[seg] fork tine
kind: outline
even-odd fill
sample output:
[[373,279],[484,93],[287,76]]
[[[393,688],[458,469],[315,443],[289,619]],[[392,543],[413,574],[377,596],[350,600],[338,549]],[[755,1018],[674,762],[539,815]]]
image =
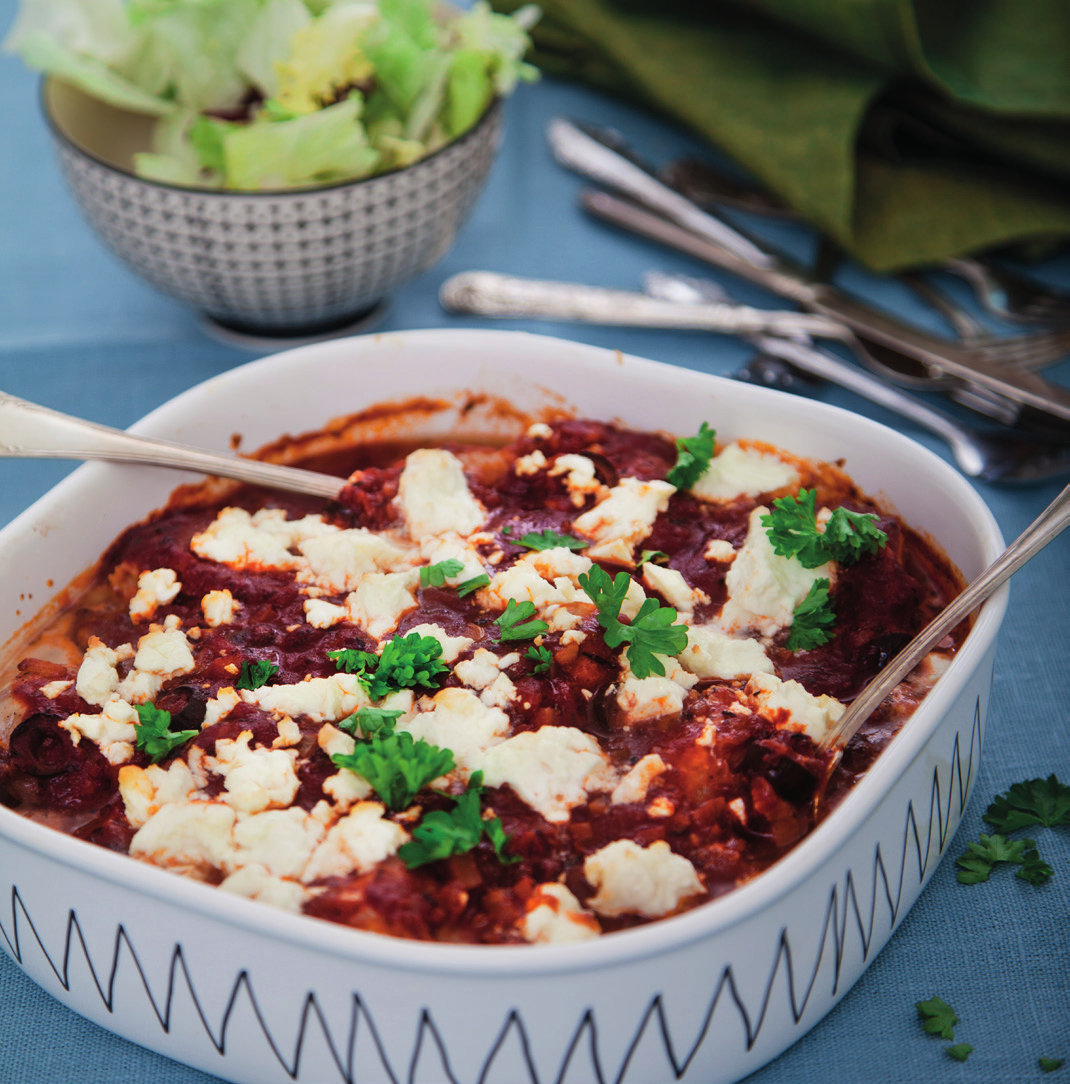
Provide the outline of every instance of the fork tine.
[[981,343],[973,342],[969,348],[983,360],[993,364],[1026,370],[1040,368],[1059,360],[1070,353],[1070,328],[1060,328],[1055,330],[995,339]]

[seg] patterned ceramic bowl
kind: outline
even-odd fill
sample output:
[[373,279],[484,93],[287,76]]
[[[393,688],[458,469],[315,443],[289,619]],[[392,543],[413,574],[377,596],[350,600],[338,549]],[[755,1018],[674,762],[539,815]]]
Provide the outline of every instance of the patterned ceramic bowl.
[[[950,844],[979,768],[996,638],[1008,595],[1005,587],[985,603],[956,658],[903,730],[836,810],[774,867],[721,899],[660,922],[574,945],[476,946],[407,942],[286,913],[117,855],[0,809],[0,945],[48,992],[99,1024],[181,1061],[243,1084],[607,1084],[727,1084],[754,1071],[808,1031],[845,995],[901,922]],[[416,396],[442,401],[441,411],[420,413],[412,437],[503,435],[521,419],[495,406],[505,399],[522,415],[560,409],[683,434],[708,419],[725,440],[748,435],[827,462],[841,459],[856,482],[937,541],[966,576],[973,577],[1003,549],[998,528],[965,478],[918,444],[859,415],[760,388],[583,345],[512,332],[423,331],[335,340],[287,352],[229,371],[171,401],[136,426],[134,431],[224,451],[236,430],[250,446],[322,425],[334,414]],[[96,463],[82,467],[0,534],[0,640],[16,655],[26,596],[43,599],[90,564],[123,526],[162,505],[173,486],[193,476],[135,466]]]
[[393,289],[427,269],[445,254],[467,217],[489,173],[502,131],[502,104],[496,101],[476,126],[454,142],[409,167],[370,178],[322,187],[250,193],[182,188],[139,178],[131,172],[132,154],[149,146],[150,119],[114,109],[61,82],[46,80],[42,99],[66,181],[91,225],[115,254],[161,291],[197,307],[224,327],[265,336],[302,336],[353,324]]

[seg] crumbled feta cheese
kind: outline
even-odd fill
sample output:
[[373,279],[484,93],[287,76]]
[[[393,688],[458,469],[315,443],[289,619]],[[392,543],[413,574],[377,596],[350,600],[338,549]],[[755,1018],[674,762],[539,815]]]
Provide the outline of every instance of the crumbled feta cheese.
[[531,439],[538,440],[545,440],[550,439],[553,435],[553,428],[544,422],[535,422],[530,425],[525,434]]
[[299,744],[302,736],[299,726],[289,717],[285,716],[278,721],[277,728],[277,736],[272,743],[272,748],[290,748]]
[[452,576],[446,576],[444,582],[449,586],[455,586],[484,574],[485,569],[478,553],[473,544],[480,536],[471,536],[467,542],[452,534],[440,536],[432,536],[423,540],[421,544],[421,555],[428,564],[436,564],[448,560],[458,560],[463,566],[462,570]]
[[846,709],[842,703],[829,695],[813,696],[798,682],[792,680],[784,681],[772,674],[756,673],[749,679],[746,690],[758,704],[758,713],[773,722],[777,729],[786,729],[807,734],[815,743],[821,740],[831,725],[837,721]]
[[621,780],[612,793],[611,800],[612,804],[619,804],[643,801],[650,784],[656,777],[667,770],[667,766],[658,753],[652,753],[641,758]]
[[484,688],[480,696],[481,702],[488,707],[504,708],[519,696],[513,681],[505,673],[500,673],[491,684]]
[[791,625],[795,608],[806,597],[814,583],[821,578],[832,580],[835,574],[831,562],[813,569],[807,569],[796,559],[776,555],[761,522],[762,517],[769,514],[767,507],[759,506],[751,512],[747,535],[743,546],[738,552],[726,576],[728,598],[720,615],[720,624],[725,632],[732,633],[754,629],[766,637],[772,637],[779,630]]
[[139,576],[137,590],[129,603],[129,613],[132,620],[136,622],[150,619],[161,605],[166,605],[173,601],[182,588],[174,570],[169,568],[162,568],[143,572]]
[[649,534],[658,515],[668,507],[669,500],[676,488],[662,480],[642,481],[632,477],[625,477],[609,492],[607,497],[594,507],[577,518],[573,524],[574,530],[595,543],[587,552],[592,559],[600,559],[604,547],[612,548],[612,542],[624,543],[629,552]]
[[364,779],[353,771],[343,769],[324,780],[322,784],[322,789],[342,811],[346,811],[358,802],[369,798],[374,792],[374,788]]
[[242,700],[240,694],[232,687],[227,686],[219,689],[216,696],[206,702],[206,709],[201,728],[203,730],[225,718]]
[[494,653],[484,648],[477,648],[470,659],[459,662],[454,669],[454,673],[459,680],[470,687],[481,690],[492,684],[500,674],[499,659]]
[[91,635],[76,677],[76,693],[88,703],[97,706],[103,706],[112,696],[119,684],[117,669],[118,662],[124,657],[129,658],[134,652],[127,644],[122,646],[126,649],[122,653],[109,648],[97,637]]
[[132,670],[119,686],[117,692],[119,697],[131,703],[143,703],[153,699],[166,680],[178,675],[191,672],[196,666],[185,635],[179,627],[179,619],[174,615],[170,615],[162,626],[152,625],[149,632],[139,639]]
[[255,690],[242,690],[241,695],[246,702],[257,704],[266,711],[291,717],[304,716],[321,723],[345,718],[371,702],[355,674],[338,673],[324,678],[309,678],[299,683],[264,686]]
[[665,669],[665,676],[652,675],[640,679],[629,671],[626,652],[623,660],[626,668],[624,678],[618,687],[616,699],[623,716],[624,725],[629,726],[652,718],[679,713],[682,709],[687,692],[699,679],[684,670],[675,659],[658,655]]
[[722,539],[711,539],[707,544],[704,555],[707,560],[727,563],[735,559],[736,551],[732,544],[726,540]]
[[293,881],[273,876],[261,866],[254,864],[242,867],[221,882],[219,886],[223,891],[267,904],[286,911],[300,912],[307,899],[313,894],[301,885]]
[[129,854],[157,865],[171,868],[190,875],[203,877],[212,869],[222,869],[235,852],[232,833],[236,817],[235,811],[222,802],[206,801],[180,801],[161,806],[135,834],[130,845]]
[[196,784],[186,762],[180,759],[176,759],[165,769],[157,765],[150,765],[145,769],[132,765],[125,765],[118,770],[118,790],[124,802],[126,819],[133,827],[142,827],[163,805],[186,800],[196,791]]
[[303,606],[306,622],[316,628],[321,629],[326,629],[347,620],[349,615],[347,607],[334,604],[318,598],[311,598],[304,601]]
[[416,634],[433,638],[439,642],[442,647],[441,660],[446,663],[453,663],[463,651],[467,650],[473,642],[471,638],[462,636],[450,636],[446,630],[434,623],[424,623],[407,629],[406,635]]
[[527,912],[520,921],[519,928],[523,937],[530,943],[565,944],[591,939],[600,935],[601,929],[595,916],[584,909],[574,895],[563,885],[552,881],[538,886],[527,902]]
[[263,509],[252,515],[242,508],[223,508],[211,525],[191,539],[190,549],[198,556],[238,570],[295,570],[304,566],[306,560],[290,552],[291,548],[310,538],[339,530],[316,516],[307,516],[299,520],[287,520],[283,509]]
[[715,502],[728,502],[743,496],[755,496],[795,485],[800,478],[794,466],[775,454],[744,447],[737,443],[731,443],[710,460],[708,467],[691,488],[691,493],[700,499]]
[[332,758],[336,755],[349,756],[355,749],[355,738],[329,723],[325,723],[320,728],[317,734],[317,743],[326,755]]
[[225,779],[224,785],[226,793],[221,799],[237,811],[255,813],[272,807],[276,808],[288,806],[300,786],[295,770],[296,750],[290,749],[249,748],[253,733],[246,729],[235,739],[220,739],[215,742],[215,755],[204,757],[204,765]]
[[592,496],[597,500],[603,500],[610,491],[597,479],[595,464],[588,457],[576,454],[564,454],[556,458],[549,472],[550,476],[566,475],[565,484],[570,496],[571,503],[576,507],[582,507],[588,496]]
[[432,710],[421,713],[408,720],[399,719],[395,729],[408,731],[413,737],[452,751],[457,769],[462,778],[481,767],[486,750],[502,741],[509,731],[509,718],[500,708],[486,705],[471,690],[454,687],[448,687],[437,692],[432,700]]
[[229,589],[224,588],[207,592],[201,599],[201,607],[205,622],[210,627],[217,627],[231,623],[241,606],[239,602],[235,599]]
[[325,836],[324,825],[301,809],[296,807],[238,815],[233,830],[234,853],[226,859],[224,868],[229,872],[243,866],[259,865],[276,877],[298,877],[304,871],[313,852]]
[[339,593],[356,589],[362,577],[369,572],[388,572],[409,568],[413,562],[414,554],[382,535],[363,528],[357,528],[312,538],[299,543],[298,549],[307,560],[309,566],[298,574],[299,582],[313,582],[318,586]]
[[470,535],[484,524],[485,511],[469,490],[461,461],[454,454],[442,449],[419,449],[408,456],[399,480],[397,501],[411,537],[418,541],[428,536],[453,532],[461,536]]
[[399,825],[384,818],[385,807],[377,802],[364,801],[357,804],[329,830],[326,837],[314,852],[300,879],[307,884],[326,877],[345,875],[370,869],[394,853],[409,838],[407,832]]
[[71,680],[58,679],[47,683],[40,688],[40,691],[47,699],[54,700],[75,683]]
[[136,737],[135,725],[139,720],[135,709],[128,703],[122,700],[109,700],[99,714],[73,714],[57,723],[70,734],[73,744],[77,745],[83,736],[94,742],[111,765],[122,764],[133,756]]
[[547,461],[545,455],[537,449],[526,456],[520,457],[515,461],[514,470],[517,476],[521,476],[534,475],[547,466]]
[[563,823],[569,819],[569,809],[587,801],[588,792],[610,790],[617,780],[607,756],[594,738],[575,728],[559,726],[545,726],[536,731],[522,732],[487,750],[476,766],[484,770],[484,784],[491,787],[509,784],[521,799],[552,823]]
[[690,860],[673,852],[665,840],[654,841],[646,849],[629,840],[616,840],[585,859],[584,868],[585,877],[596,889],[596,895],[587,901],[589,909],[608,917],[632,913],[654,918],[663,916],[677,909],[684,900],[705,890]]
[[419,582],[418,568],[406,572],[388,573],[369,573],[364,576],[356,590],[347,597],[346,604],[351,620],[365,628],[373,637],[380,638],[394,630],[404,614],[415,608],[417,604],[414,592]]
[[646,808],[646,812],[649,817],[656,818],[664,818],[673,816],[675,812],[675,805],[673,801],[664,795],[653,800]]
[[682,615],[691,615],[696,605],[710,601],[709,597],[699,589],[690,587],[682,574],[678,570],[667,568],[649,562],[644,565],[643,572],[644,583],[648,589],[659,592],[667,603]]
[[489,586],[485,590],[489,605],[505,608],[510,599],[520,602],[531,602],[540,611],[552,605],[559,605],[567,601],[560,591],[551,583],[547,582],[526,558],[522,558],[509,568],[494,575]]
[[713,678],[730,680],[747,677],[755,672],[774,673],[774,667],[761,643],[755,639],[730,637],[713,625],[689,626],[687,647],[677,656],[685,669],[701,678]]

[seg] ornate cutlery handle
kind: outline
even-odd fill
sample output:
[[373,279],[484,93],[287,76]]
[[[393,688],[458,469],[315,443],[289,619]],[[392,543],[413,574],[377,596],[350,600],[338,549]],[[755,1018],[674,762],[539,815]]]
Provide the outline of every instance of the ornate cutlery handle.
[[741,336],[762,333],[791,337],[808,336],[843,339],[847,333],[841,325],[823,316],[790,312],[762,310],[730,303],[704,302],[690,305],[656,299],[637,292],[613,290],[576,284],[520,278],[489,272],[466,272],[449,278],[440,289],[440,300],[444,308],[453,312],[500,317],[534,317],[585,322],[607,325],[705,330]]

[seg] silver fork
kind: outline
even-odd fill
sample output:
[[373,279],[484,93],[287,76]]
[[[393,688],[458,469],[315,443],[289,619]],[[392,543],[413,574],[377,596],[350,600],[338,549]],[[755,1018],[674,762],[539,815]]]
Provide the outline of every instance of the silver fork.
[[1070,295],[1027,279],[999,266],[995,262],[983,257],[949,259],[941,267],[964,279],[972,288],[978,300],[988,311],[1004,319],[1025,324],[1070,324]]

